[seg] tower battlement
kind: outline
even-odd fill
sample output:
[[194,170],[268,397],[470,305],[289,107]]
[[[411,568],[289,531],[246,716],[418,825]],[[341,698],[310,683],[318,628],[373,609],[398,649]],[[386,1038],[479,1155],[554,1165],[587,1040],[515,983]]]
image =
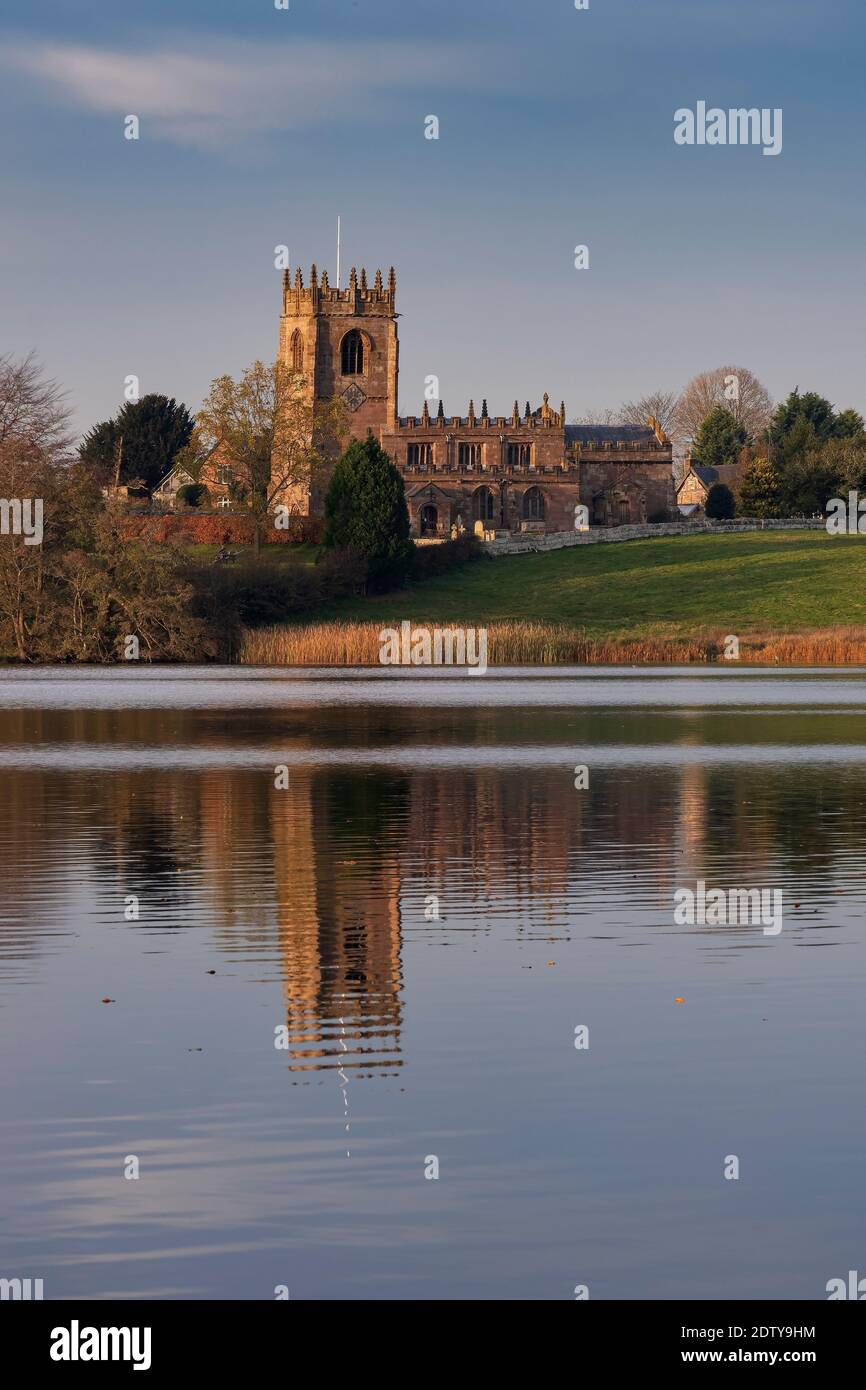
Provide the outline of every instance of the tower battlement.
[[[396,276],[392,266],[385,281],[379,269],[369,284],[366,269],[352,268],[346,288],[331,287],[327,273],[312,265],[308,285],[300,268],[284,271],[278,358],[302,379],[310,404],[340,399],[345,407],[350,433],[362,439],[370,429],[377,438],[394,428],[397,416],[398,349],[396,302]],[[311,510],[317,510],[322,498],[310,496]]]
[[296,267],[293,277],[289,268],[283,272],[283,314],[295,317],[312,313],[343,313],[360,316],[366,315],[381,316],[393,315],[395,311],[396,289],[396,275],[392,266],[385,283],[381,269],[376,270],[372,285],[368,284],[366,269],[362,267],[359,276],[355,267],[351,269],[348,285],[344,288],[331,287],[326,269],[319,273],[315,262],[311,268],[309,283],[305,286],[302,268]]
[[[476,525],[511,530],[571,530],[580,505],[591,517],[594,525],[632,524],[668,514],[674,506],[670,441],[656,418],[641,426],[568,425],[564,401],[556,409],[546,392],[537,407],[515,401],[510,415],[491,415],[486,400],[469,402],[467,415],[447,415],[441,398],[431,414],[430,401],[423,401],[420,415],[398,416],[399,350],[395,274],[352,269],[345,287],[330,286],[328,273],[312,266],[307,284],[300,268],[284,271],[278,359],[296,373],[310,404],[343,402],[349,435],[363,439],[369,429],[392,459],[404,478],[413,536],[445,538]],[[322,480],[309,489],[307,510],[318,514],[323,506]]]
[[507,430],[512,437],[523,430],[542,429],[564,430],[566,414],[563,401],[558,412],[549,406],[549,396],[545,393],[542,405],[532,412],[527,401],[525,412],[521,415],[516,400],[510,416],[489,416],[486,398],[482,403],[480,414],[476,413],[474,401],[470,399],[468,416],[447,416],[441,399],[436,417],[430,415],[428,405],[425,401],[421,416],[399,416],[395,426],[401,430],[444,429],[481,430],[490,429]]

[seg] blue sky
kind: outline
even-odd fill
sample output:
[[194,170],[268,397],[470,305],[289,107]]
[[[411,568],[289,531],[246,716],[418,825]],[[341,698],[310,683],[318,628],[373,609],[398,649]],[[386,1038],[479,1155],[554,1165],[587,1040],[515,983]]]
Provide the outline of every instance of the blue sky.
[[[850,0],[593,0],[584,12],[568,0],[294,0],[281,12],[268,0],[54,0],[50,6],[5,0],[0,7],[0,351],[38,351],[50,373],[67,385],[79,429],[116,411],[128,375],[196,407],[214,376],[274,355],[280,305],[274,246],[285,242],[307,275],[312,259],[334,276],[336,215],[344,220],[344,265],[397,266],[403,414],[420,409],[426,375],[437,374],[449,414],[487,397],[492,414],[548,393],[573,416],[660,388],[675,389],[700,370],[731,363],[752,368],[778,399],[796,384],[866,412],[862,371],[863,280],[864,6]],[[783,150],[773,159],[756,147],[683,147],[673,143],[674,110],[702,101],[721,107],[783,108]],[[123,118],[140,116],[141,140],[123,139]],[[441,123],[438,142],[424,139],[424,119],[434,113]],[[590,246],[590,269],[574,270],[575,245]]]

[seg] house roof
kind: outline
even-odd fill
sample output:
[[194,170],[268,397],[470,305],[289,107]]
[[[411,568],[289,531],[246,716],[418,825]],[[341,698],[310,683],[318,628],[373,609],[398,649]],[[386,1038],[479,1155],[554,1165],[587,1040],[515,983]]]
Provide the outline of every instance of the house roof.
[[721,480],[721,470],[715,467],[698,465],[691,463],[676,490],[678,495],[685,486],[690,476],[697,477],[708,492],[713,484]]
[[181,465],[174,465],[164,477],[159,482],[154,490],[156,492],[162,489],[168,481],[174,475],[181,475],[189,482],[194,482],[192,476]]
[[656,438],[653,430],[647,426],[615,425],[593,425],[575,424],[565,426],[566,443],[599,444],[607,442],[654,442]]

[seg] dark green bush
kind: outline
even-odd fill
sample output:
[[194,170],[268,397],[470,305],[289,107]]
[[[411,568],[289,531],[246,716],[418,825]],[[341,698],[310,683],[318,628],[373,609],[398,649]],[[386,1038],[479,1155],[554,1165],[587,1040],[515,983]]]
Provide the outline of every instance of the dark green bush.
[[705,505],[705,514],[708,519],[729,520],[735,516],[736,507],[734,495],[731,490],[726,484],[717,482],[713,484],[709,490]]
[[183,505],[196,508],[205,505],[209,499],[209,495],[207,487],[199,483],[190,483],[179,488],[176,495],[178,501]]

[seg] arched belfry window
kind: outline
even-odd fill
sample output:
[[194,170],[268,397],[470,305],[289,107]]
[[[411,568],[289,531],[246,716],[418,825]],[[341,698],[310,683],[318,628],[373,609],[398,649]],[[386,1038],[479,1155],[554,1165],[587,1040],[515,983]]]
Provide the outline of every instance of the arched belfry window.
[[351,330],[342,340],[341,367],[342,375],[347,376],[363,375],[365,368],[365,351],[363,338],[359,330]]
[[304,349],[303,340],[300,331],[296,329],[291,336],[290,348],[291,366],[294,371],[300,372],[303,370],[304,358]]
[[524,493],[522,511],[524,520],[543,520],[545,515],[545,501],[542,493],[538,487],[531,487]]

